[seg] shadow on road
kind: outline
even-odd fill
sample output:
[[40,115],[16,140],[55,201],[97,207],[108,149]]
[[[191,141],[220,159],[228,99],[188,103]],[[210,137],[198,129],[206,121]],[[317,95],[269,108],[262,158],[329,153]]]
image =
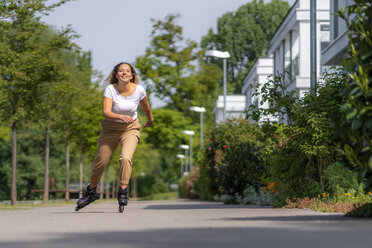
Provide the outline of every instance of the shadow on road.
[[229,218],[222,218],[219,220],[248,221],[340,221],[351,220],[349,221],[355,220],[355,218],[347,217],[343,215],[317,215],[305,216],[298,215],[294,216],[267,216],[249,217]]
[[272,208],[270,207],[263,207],[251,205],[228,205],[221,203],[205,203],[205,204],[198,202],[198,204],[171,204],[167,205],[165,204],[161,204],[157,205],[157,204],[147,206],[143,209],[160,210],[179,210],[196,209],[194,210],[203,209],[257,209]]
[[265,248],[269,247],[282,248],[298,247],[305,248],[312,248],[333,247],[342,248],[347,247],[370,248],[370,236],[371,228],[367,229],[361,229],[357,232],[353,232],[329,230],[319,230],[311,231],[298,228],[247,227],[241,228],[236,227],[232,228],[201,228],[179,229],[159,229],[140,231],[124,231],[80,233],[71,233],[48,235],[44,240],[28,242],[12,242],[10,243],[0,242],[0,247],[5,248],[15,247],[20,248],[40,248],[47,247],[70,248],[88,248],[97,247],[114,248],[118,247],[139,248],[164,248],[168,247],[185,248],[195,247],[210,248],[243,247]]
[[[72,209],[71,211],[67,212],[50,212],[50,214],[74,214],[72,213],[79,214],[106,214],[109,212],[101,211],[83,211],[81,210],[77,212]],[[116,213],[117,215],[117,210],[116,212],[112,212],[112,213]]]

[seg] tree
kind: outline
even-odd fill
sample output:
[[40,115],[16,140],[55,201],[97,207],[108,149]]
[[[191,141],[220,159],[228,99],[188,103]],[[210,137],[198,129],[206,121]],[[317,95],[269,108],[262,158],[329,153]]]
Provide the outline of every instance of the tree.
[[[188,40],[185,43],[182,33],[182,27],[176,24],[176,20],[181,16],[169,14],[164,21],[152,19],[153,25],[151,45],[146,50],[145,55],[137,57],[136,62],[136,66],[140,71],[140,76],[148,84],[148,92],[154,92],[156,96],[168,102],[167,108],[187,113],[190,106],[205,103],[204,96],[215,96],[218,88],[217,83],[222,72],[215,67],[203,65],[199,71],[196,68],[197,63],[204,52],[197,48],[197,42]],[[208,78],[204,75],[209,71]],[[201,76],[208,81],[201,80]]]
[[[90,95],[92,89],[97,88],[91,82],[91,77],[93,72],[91,62],[91,56],[90,52],[80,52],[79,49],[74,48],[72,49],[66,49],[58,51],[58,58],[63,65],[59,71],[64,77],[56,84],[49,84],[49,87],[45,87],[45,91],[39,108],[37,121],[46,126],[46,154],[48,150],[47,146],[49,142],[48,135],[50,129],[60,130],[63,134],[63,138],[62,142],[66,144],[66,189],[65,200],[69,201],[69,195],[70,147],[70,143],[72,139],[72,134],[80,136],[84,133],[92,134],[89,131],[76,133],[72,131],[80,122],[77,116],[76,112],[82,112],[89,113],[85,108],[95,102],[95,107],[100,105],[95,98],[97,94]],[[45,164],[46,171],[45,175],[44,196],[44,201],[48,201],[48,170],[47,170],[49,158],[46,155]],[[88,105],[85,101],[86,97],[90,99]]]
[[103,119],[102,110],[102,91],[97,83],[91,83],[89,74],[82,72],[85,70],[89,71],[89,67],[85,66],[83,61],[88,62],[89,57],[83,57],[87,55],[83,55],[82,57],[78,57],[78,63],[74,73],[72,75],[74,76],[72,81],[75,87],[74,94],[75,94],[71,99],[70,112],[65,112],[64,123],[64,129],[66,132],[65,139],[66,137],[66,145],[70,141],[75,143],[80,154],[80,188],[82,191],[83,173],[83,161],[88,156],[94,156],[97,146],[97,142],[100,130],[100,123]]
[[160,155],[160,159],[159,163],[162,170],[158,174],[159,177],[169,182],[175,182],[179,174],[179,170],[173,165],[177,164],[176,159],[176,154],[180,152],[179,144],[189,144],[189,139],[181,132],[184,130],[195,130],[199,125],[198,121],[194,127],[191,123],[191,119],[179,112],[174,110],[164,109],[153,109],[153,116],[157,123],[152,127],[143,129],[145,142],[151,144],[151,146],[159,151]]
[[360,171],[367,189],[372,189],[372,101],[372,55],[371,51],[372,45],[371,18],[372,20],[372,5],[370,1],[355,0],[353,5],[348,6],[346,11],[343,9],[337,13],[345,22],[348,29],[349,45],[348,43],[348,56],[345,60],[346,69],[349,73],[349,79],[346,84],[345,93],[348,99],[343,106],[349,126],[348,131],[348,137],[351,141],[350,144],[345,144],[344,148],[347,158],[352,166],[356,168]]
[[56,4],[48,5],[45,4],[46,0],[38,0],[20,1],[10,0],[8,1],[0,0],[0,41],[1,45],[0,66],[0,76],[1,94],[3,97],[0,101],[0,106],[2,110],[2,118],[10,121],[12,128],[12,180],[11,201],[12,205],[16,205],[16,176],[17,146],[16,131],[18,122],[28,114],[33,114],[33,106],[37,105],[39,94],[44,82],[53,82],[52,78],[58,73],[58,65],[50,62],[51,56],[55,50],[65,47],[69,44],[71,30],[68,29],[45,39],[46,26],[40,22],[40,15],[46,14],[54,8],[62,4],[67,1],[60,1]]
[[163,109],[153,109],[153,116],[156,121],[156,125],[151,128],[145,129],[142,130],[147,133],[145,140],[146,142],[151,143],[155,147],[162,150],[166,150],[168,152],[178,150],[178,145],[182,143],[183,137],[182,131],[190,128],[191,121],[189,118],[185,118],[181,113],[173,110]]
[[[211,28],[207,35],[202,38],[201,47],[207,49],[213,49],[230,52],[231,57],[228,61],[228,84],[230,92],[240,93],[244,79],[253,65],[260,56],[265,56],[269,47],[269,43],[274,33],[289,9],[288,2],[281,0],[273,0],[265,5],[263,0],[254,0],[242,6],[235,12],[228,12],[218,19],[218,25],[216,35]],[[222,69],[222,60],[210,57],[205,59],[209,63],[218,63]]]

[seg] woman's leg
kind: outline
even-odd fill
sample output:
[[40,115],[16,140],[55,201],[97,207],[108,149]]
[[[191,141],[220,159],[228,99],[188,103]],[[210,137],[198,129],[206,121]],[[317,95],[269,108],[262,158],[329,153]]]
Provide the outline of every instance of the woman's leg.
[[98,147],[95,159],[92,170],[90,188],[96,188],[101,178],[103,173],[106,168],[109,161],[113,152],[116,148],[119,142],[120,134],[121,133],[105,130],[103,129],[100,136],[99,141]]
[[119,160],[120,166],[120,187],[123,189],[127,188],[131,176],[132,164],[132,158],[137,145],[139,141],[140,136],[139,125],[139,128],[131,129],[125,132],[122,136],[120,141],[121,145],[121,155]]

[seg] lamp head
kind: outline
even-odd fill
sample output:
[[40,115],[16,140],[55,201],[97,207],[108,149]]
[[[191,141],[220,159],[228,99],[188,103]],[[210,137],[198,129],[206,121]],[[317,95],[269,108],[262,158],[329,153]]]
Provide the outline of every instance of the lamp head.
[[216,50],[207,50],[205,54],[206,56],[210,56],[214,57],[221,58],[225,59],[230,57],[230,56],[229,52],[225,51],[224,52]]
[[191,135],[191,136],[195,134],[195,132],[193,131],[187,130],[183,130],[182,133],[187,135]]
[[178,146],[180,147],[179,148],[187,150],[188,148],[189,150],[189,146],[187,145],[182,144]]
[[181,154],[177,154],[177,156],[176,154],[177,158],[179,158],[183,159],[185,156]]
[[206,109],[203,107],[193,106],[188,109],[191,111],[203,113],[206,112]]

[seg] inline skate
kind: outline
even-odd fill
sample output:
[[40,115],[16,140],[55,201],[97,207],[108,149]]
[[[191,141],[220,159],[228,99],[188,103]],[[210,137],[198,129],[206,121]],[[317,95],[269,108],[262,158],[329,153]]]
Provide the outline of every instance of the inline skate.
[[128,202],[128,195],[127,197],[128,192],[127,188],[123,189],[120,186],[117,194],[117,198],[119,206],[119,211],[121,214],[124,210],[124,206],[126,206]]
[[76,209],[75,207],[75,211],[78,211],[91,203],[96,200],[99,199],[99,195],[97,194],[96,193],[97,188],[90,189],[90,187],[89,185],[85,191],[84,189],[83,195],[79,200],[78,198]]

